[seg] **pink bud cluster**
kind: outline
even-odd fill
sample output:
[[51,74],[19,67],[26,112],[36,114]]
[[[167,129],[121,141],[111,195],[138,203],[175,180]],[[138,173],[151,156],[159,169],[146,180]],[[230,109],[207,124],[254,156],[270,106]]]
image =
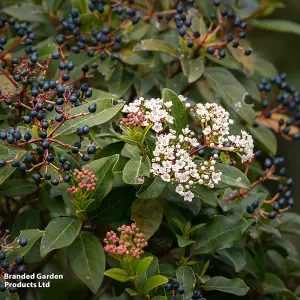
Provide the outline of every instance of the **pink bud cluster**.
[[109,253],[115,254],[121,256],[125,255],[129,255],[135,258],[139,258],[144,252],[142,249],[149,245],[144,239],[144,234],[139,232],[139,228],[134,223],[130,225],[132,226],[123,225],[116,230],[121,233],[119,238],[116,233],[112,231],[107,232],[106,237],[104,240],[105,245],[104,250]]
[[73,177],[77,182],[77,186],[73,185],[72,187],[67,189],[67,192],[71,193],[74,197],[75,196],[77,192],[81,189],[81,190],[90,192],[95,190],[98,179],[94,173],[93,172],[83,168],[81,172],[77,169],[75,169],[73,173]]
[[139,125],[142,125],[143,127],[143,124],[147,119],[145,115],[141,112],[140,111],[138,112],[133,112],[128,114],[126,118],[122,118],[120,122],[120,124],[125,126],[128,127],[135,127]]

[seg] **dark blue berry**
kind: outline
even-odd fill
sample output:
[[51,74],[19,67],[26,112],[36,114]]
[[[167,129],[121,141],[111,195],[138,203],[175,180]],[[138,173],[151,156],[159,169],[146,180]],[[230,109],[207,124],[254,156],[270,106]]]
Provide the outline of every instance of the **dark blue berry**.
[[60,53],[57,51],[52,53],[52,58],[56,60],[60,57]]
[[52,185],[57,186],[58,185],[60,181],[57,179],[53,179],[51,182]]
[[36,173],[35,173],[33,174],[32,175],[32,179],[37,182],[38,182],[42,179],[41,178],[40,174]]
[[89,161],[90,159],[89,155],[87,154],[83,154],[82,159],[84,161]]
[[97,108],[97,106],[95,103],[93,104],[88,107],[88,111],[91,113],[92,113],[96,112]]
[[83,134],[88,134],[89,132],[89,126],[85,125],[86,126],[83,126],[82,130]]

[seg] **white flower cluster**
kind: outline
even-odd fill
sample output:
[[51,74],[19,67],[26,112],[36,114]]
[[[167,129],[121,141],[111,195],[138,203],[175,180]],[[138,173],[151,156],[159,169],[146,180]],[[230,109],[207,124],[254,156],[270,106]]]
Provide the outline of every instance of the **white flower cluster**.
[[193,147],[199,146],[197,139],[193,137],[195,133],[185,128],[182,133],[178,137],[172,129],[169,134],[158,135],[154,152],[153,151],[154,157],[152,160],[152,167],[151,171],[154,176],[159,176],[164,181],[172,183],[178,183],[176,190],[177,193],[184,197],[184,200],[191,201],[194,197],[192,190],[197,183],[212,188],[221,180],[222,173],[215,168],[216,161],[213,157],[209,161],[205,161],[199,166],[195,163],[189,153],[189,150]]
[[205,105],[201,104],[196,105],[193,110],[195,112],[197,119],[201,122],[202,130],[207,145],[212,147],[216,146],[221,149],[222,149],[227,142],[231,143],[229,150],[235,152],[242,153],[242,162],[248,161],[252,159],[254,155],[253,151],[254,147],[253,140],[251,135],[244,131],[241,132],[241,136],[238,135],[236,136],[233,135],[229,136],[230,131],[229,130],[230,124],[233,124],[233,120],[229,118],[229,114],[224,108],[219,105],[215,103],[206,103]]
[[163,130],[163,125],[167,123],[173,124],[173,118],[170,113],[170,109],[173,104],[171,101],[165,102],[159,98],[154,98],[147,100],[141,97],[135,100],[131,103],[129,105],[125,105],[122,112],[126,113],[130,113],[137,114],[140,118],[141,114],[145,119],[141,124],[141,126],[148,126],[149,124],[153,124],[152,129],[157,133]]
[[234,135],[228,137],[228,138],[231,143],[230,149],[231,148],[233,148],[233,150],[242,153],[241,158],[242,158],[242,162],[250,161],[253,159],[254,155],[253,151],[254,145],[253,139],[252,136],[245,131],[241,130],[241,136],[239,135],[234,136]]

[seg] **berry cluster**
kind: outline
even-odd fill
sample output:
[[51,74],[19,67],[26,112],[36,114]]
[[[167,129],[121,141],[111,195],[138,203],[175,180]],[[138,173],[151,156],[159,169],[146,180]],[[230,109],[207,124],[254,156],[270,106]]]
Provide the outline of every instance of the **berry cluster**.
[[[4,69],[12,62],[13,66],[18,64],[24,58],[12,58],[11,53],[18,45],[23,44],[25,45],[25,53],[29,55],[37,52],[37,48],[33,46],[33,44],[36,38],[34,31],[32,26],[29,26],[26,22],[22,23],[18,23],[15,18],[9,18],[5,15],[1,15],[0,18],[0,67]],[[11,36],[15,36],[15,40],[12,44],[7,42]]]
[[4,283],[7,280],[4,278],[4,274],[6,273],[10,275],[15,274],[24,274],[26,271],[26,266],[24,263],[24,258],[22,257],[17,257],[11,264],[9,261],[7,257],[7,252],[10,251],[17,249],[21,247],[25,247],[27,244],[27,239],[25,238],[18,240],[18,245],[7,245],[5,241],[8,234],[8,230],[0,230],[0,258],[1,272],[0,276],[3,283],[0,284],[0,292],[4,292],[7,290],[12,293],[18,292],[16,287],[11,287],[7,288]]
[[[207,25],[208,31],[205,33],[201,24],[199,29],[193,26],[193,18],[189,12],[191,8],[197,9],[194,5],[194,1],[188,1],[180,2],[176,5],[175,10],[164,12],[158,12],[155,16],[159,22],[168,23],[173,20],[180,36],[186,41],[186,46],[189,48],[193,48],[196,52],[203,48],[206,49],[207,53],[213,55],[218,59],[222,59],[226,57],[226,52],[225,48],[229,45],[238,50],[243,54],[248,56],[252,54],[252,49],[245,49],[240,45],[239,40],[245,38],[246,36],[247,23],[242,21],[240,17],[236,16],[233,11],[225,8],[220,9],[221,1],[219,0],[214,0],[213,3],[216,9],[210,15],[209,20],[207,20]],[[200,19],[200,23],[205,20],[199,11]],[[218,42],[213,42],[218,34]]]
[[88,171],[87,169],[82,168],[81,172],[77,169],[74,170],[73,175],[73,186],[67,189],[67,192],[71,193],[72,195],[78,199],[84,199],[88,197],[90,192],[91,192],[95,191],[98,180],[96,176],[92,171]]
[[[85,52],[89,58],[98,56],[98,60],[91,65],[93,69],[98,67],[98,62],[103,62],[109,56],[112,60],[116,60],[119,58],[117,53],[121,48],[121,43],[123,38],[122,31],[129,27],[138,23],[141,17],[137,13],[133,6],[134,1],[130,0],[110,3],[110,1],[98,0],[92,0],[88,6],[101,28],[93,27],[90,33],[86,33],[80,20],[80,14],[78,10],[73,7],[69,16],[67,19],[62,19],[60,23],[62,28],[62,34],[57,36],[56,41],[58,45],[62,45],[66,41],[70,41],[72,53],[78,53]],[[117,26],[115,21],[117,21]]]
[[139,229],[134,223],[129,226],[123,225],[116,230],[120,233],[119,238],[114,231],[107,232],[106,237],[104,240],[105,245],[104,250],[107,252],[112,254],[118,258],[119,260],[123,258],[126,260],[130,260],[132,258],[138,259],[144,252],[143,248],[149,245],[144,239],[144,234],[139,232]]
[[[185,292],[184,288],[181,285],[180,287],[180,283],[178,280],[174,280],[170,279],[169,281],[164,287],[166,291],[167,292],[168,292],[172,291],[173,295],[174,296],[171,296],[170,300],[174,300],[178,299],[177,296],[178,295],[183,295]],[[192,297],[190,298],[185,298],[188,300],[205,300],[202,295],[199,291],[194,291]]]
[[[284,177],[286,174],[286,168],[282,164],[284,161],[284,159],[280,157],[275,157],[274,159],[266,158],[264,159],[263,163],[265,171],[263,176],[259,180],[260,182],[270,180],[279,181],[276,194],[269,200],[264,201],[265,208],[270,207],[270,209],[266,209],[258,208],[260,205],[259,201],[257,200],[247,207],[247,213],[252,215],[257,222],[257,216],[260,216],[265,219],[270,219],[279,218],[283,213],[291,208],[294,204],[294,200],[292,197],[292,188],[293,182],[292,178],[285,179]],[[257,151],[255,156],[259,158],[262,155],[260,151]]]
[[294,86],[286,81],[287,77],[285,72],[269,78],[262,78],[258,84],[258,88],[261,94],[261,112],[257,113],[256,118],[256,125],[260,124],[269,127],[286,139],[289,140],[296,140],[300,139],[300,106],[299,108],[300,100],[300,93],[295,90]]
[[[94,145],[88,146],[86,154],[81,149],[81,143],[89,132],[89,128],[86,124],[83,128],[78,128],[76,132],[80,139],[72,145],[67,144],[56,138],[57,133],[62,127],[67,122],[96,112],[98,106],[94,103],[89,105],[88,100],[92,95],[92,91],[86,82],[82,83],[78,88],[74,87],[79,81],[84,81],[91,76],[85,73],[89,70],[85,65],[82,69],[82,75],[70,81],[70,74],[75,67],[73,61],[67,61],[67,57],[59,46],[57,50],[43,63],[38,61],[38,53],[33,54],[27,59],[25,59],[12,70],[12,78],[4,69],[0,68],[0,72],[9,80],[14,87],[14,92],[8,91],[3,91],[0,95],[0,102],[4,102],[8,106],[13,120],[15,124],[25,123],[32,126],[32,132],[29,128],[22,132],[18,127],[13,127],[0,131],[0,142],[12,149],[17,149],[14,159],[4,160],[0,160],[0,167],[4,167],[7,164],[20,169],[21,171],[30,172],[34,171],[32,178],[38,182],[43,179],[50,180],[53,185],[56,185],[63,181],[68,182],[71,178],[70,174],[63,176],[61,173],[70,171],[71,165],[64,156],[59,156],[55,155],[54,146],[62,146],[75,155],[79,155],[83,161],[88,161],[91,154],[95,153],[96,149]],[[59,59],[59,77],[55,80],[55,75],[51,74],[50,69],[50,63]],[[76,107],[86,104],[86,111],[76,112]],[[20,159],[20,150],[25,150],[27,153],[24,160]],[[59,178],[52,178],[52,173],[57,173]]]

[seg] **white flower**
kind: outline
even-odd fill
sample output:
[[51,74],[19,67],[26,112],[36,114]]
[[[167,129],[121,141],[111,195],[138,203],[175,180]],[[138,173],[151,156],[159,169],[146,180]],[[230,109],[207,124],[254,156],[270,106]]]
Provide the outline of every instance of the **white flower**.
[[209,135],[211,132],[211,128],[210,127],[206,127],[203,131],[204,136],[205,135]]
[[155,123],[152,127],[152,128],[155,132],[159,132],[163,130],[163,127],[161,123]]
[[177,184],[176,190],[175,188],[176,193],[181,194],[183,191],[184,193],[184,188],[180,183],[178,186]]
[[170,175],[166,173],[164,173],[161,177],[162,180],[168,182],[170,182]]
[[185,201],[192,202],[193,197],[194,199],[194,194],[190,191],[189,191],[185,194],[184,199]]
[[167,101],[169,102],[165,102],[164,105],[168,108],[172,107],[173,105],[172,101]]

